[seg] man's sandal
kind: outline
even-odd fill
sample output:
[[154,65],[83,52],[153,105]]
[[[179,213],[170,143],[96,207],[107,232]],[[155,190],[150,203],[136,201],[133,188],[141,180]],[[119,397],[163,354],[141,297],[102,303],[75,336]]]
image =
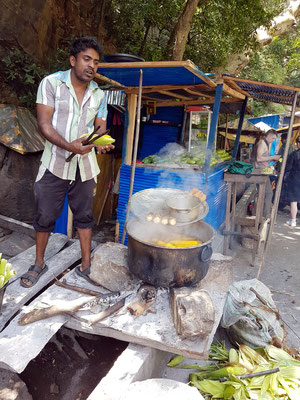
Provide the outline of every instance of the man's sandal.
[[[35,285],[43,274],[48,270],[48,266],[46,265],[42,268],[37,265],[31,265],[26,273],[21,276],[20,279],[20,285],[26,288],[29,288]],[[31,281],[32,284],[31,285],[25,284],[23,280],[26,280],[24,279]],[[36,275],[30,274],[29,271],[32,271],[37,273]]]
[[75,273],[79,276],[83,278],[90,283],[94,285],[99,286],[99,284],[91,279],[90,279],[89,275],[91,271],[90,272],[90,267],[82,271],[80,269],[80,265],[75,268]]

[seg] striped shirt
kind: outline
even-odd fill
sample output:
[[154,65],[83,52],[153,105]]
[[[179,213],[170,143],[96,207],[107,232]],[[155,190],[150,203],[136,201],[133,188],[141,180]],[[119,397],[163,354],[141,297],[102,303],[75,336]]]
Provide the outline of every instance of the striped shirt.
[[[73,87],[71,83],[71,70],[67,71],[60,71],[44,78],[41,82],[38,89],[36,102],[40,104],[46,105],[54,108],[54,110],[51,123],[53,127],[66,141],[71,142],[85,133],[92,133],[94,129],[94,121],[96,117],[101,118],[105,121],[107,114],[107,106],[106,97],[104,93],[93,80],[89,83],[83,99],[81,107],[79,107],[78,101]],[[77,165],[79,165],[81,180],[85,181],[96,177],[100,171],[96,157],[95,150],[83,155],[76,155],[69,164],[64,161],[71,154],[46,140],[45,148],[41,160],[41,168],[45,170],[45,168],[58,177],[67,180],[75,180]]]

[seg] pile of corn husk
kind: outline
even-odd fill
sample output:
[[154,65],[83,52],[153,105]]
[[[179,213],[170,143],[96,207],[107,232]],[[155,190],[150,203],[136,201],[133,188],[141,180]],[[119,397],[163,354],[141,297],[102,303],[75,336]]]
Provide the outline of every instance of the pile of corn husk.
[[0,289],[4,286],[5,286],[9,279],[15,275],[17,273],[13,270],[12,269],[12,265],[9,263],[8,263],[6,259],[2,258],[2,253],[0,253]]
[[[184,359],[182,356],[177,356],[172,359],[168,365],[173,367],[198,370],[189,375],[190,385],[195,386],[206,399],[263,400],[300,400],[300,361],[296,360],[285,351],[271,345],[264,348],[253,349],[245,345],[240,345],[238,350],[232,348],[227,352],[224,343],[213,343],[210,352],[209,358],[211,362],[206,365],[197,365],[199,364],[185,365],[181,364]],[[272,370],[278,368],[280,371],[266,375],[245,378],[244,375],[252,374],[259,372]]]

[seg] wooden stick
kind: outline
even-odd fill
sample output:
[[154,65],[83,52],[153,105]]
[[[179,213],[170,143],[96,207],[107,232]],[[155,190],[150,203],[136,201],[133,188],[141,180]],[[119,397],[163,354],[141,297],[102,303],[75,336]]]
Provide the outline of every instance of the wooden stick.
[[67,284],[66,280],[64,278],[62,282],[60,281],[55,277],[55,284],[58,286],[63,287],[70,290],[76,291],[81,293],[86,294],[93,296],[99,296],[103,294],[103,293],[85,288],[84,288],[74,285]]
[[75,313],[85,304],[96,299],[95,295],[87,298],[80,298],[72,301],[66,302],[61,305],[55,305],[48,307],[40,309],[36,309],[29,312],[22,316],[22,318],[18,321],[19,325],[25,325],[44,319],[52,317],[57,315],[66,313],[73,314]]
[[[254,377],[258,376],[262,376],[279,372],[280,370],[279,368],[276,368],[272,369],[258,372],[250,373],[251,374],[246,374],[238,376],[239,379],[245,379]],[[230,378],[220,378],[219,380],[220,382],[224,382],[228,380],[230,380]]]
[[128,201],[125,220],[124,223],[122,236],[121,243],[124,244],[126,235],[126,223],[128,220],[130,208],[130,204],[131,198],[133,191],[135,175],[136,162],[138,149],[140,129],[141,102],[142,96],[142,91],[143,73],[142,69],[140,69],[139,74],[139,88],[138,101],[136,113],[136,120],[134,149],[133,154],[131,172],[129,192]]

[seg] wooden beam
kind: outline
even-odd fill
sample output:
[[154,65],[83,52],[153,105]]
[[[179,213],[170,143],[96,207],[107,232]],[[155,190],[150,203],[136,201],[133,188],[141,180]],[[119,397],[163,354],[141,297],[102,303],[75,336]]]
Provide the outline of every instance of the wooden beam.
[[[165,101],[161,101],[161,103],[157,103],[155,107],[164,107],[192,105],[203,105],[214,104],[214,98],[210,98],[206,100],[199,100],[179,101],[171,101],[167,100]],[[238,103],[237,99],[233,98],[222,98],[221,103]]]
[[226,84],[224,82],[223,86],[223,90],[224,94],[226,94],[238,99],[243,100],[244,100],[246,96],[238,91],[231,88]]
[[209,98],[213,98],[213,96],[206,94],[202,92],[195,91],[187,88],[184,88],[185,91],[193,95],[195,95],[199,97],[201,96],[204,97]]
[[[199,85],[191,84],[184,84],[180,85],[159,85],[143,86],[143,94],[145,93],[158,92],[161,90],[178,90],[182,89],[199,87],[200,88],[207,88],[207,84],[197,84]],[[129,94],[136,94],[138,93],[138,89],[137,87],[133,87],[129,86],[131,87],[126,87],[125,91]]]
[[124,160],[124,164],[131,165],[132,159],[132,154],[134,137],[135,123],[136,115],[137,99],[137,95],[135,94],[131,94],[127,96],[128,102],[128,108],[129,122],[127,130],[126,139],[126,152]]
[[172,97],[185,100],[190,100],[190,97],[184,96],[181,95],[174,92],[174,94],[172,91],[164,90],[160,90],[159,93]]
[[6,229],[7,229],[18,232],[25,235],[35,238],[35,231],[32,225],[16,220],[12,218],[1,215],[0,216],[0,226]]
[[122,90],[124,90],[125,86],[116,81],[113,80],[98,73],[96,73],[95,77],[100,80],[106,82],[115,86],[116,86]]
[[227,81],[228,85],[229,86],[233,89],[238,91],[246,96],[249,96],[249,93],[245,91],[236,84],[236,82],[232,81]]

